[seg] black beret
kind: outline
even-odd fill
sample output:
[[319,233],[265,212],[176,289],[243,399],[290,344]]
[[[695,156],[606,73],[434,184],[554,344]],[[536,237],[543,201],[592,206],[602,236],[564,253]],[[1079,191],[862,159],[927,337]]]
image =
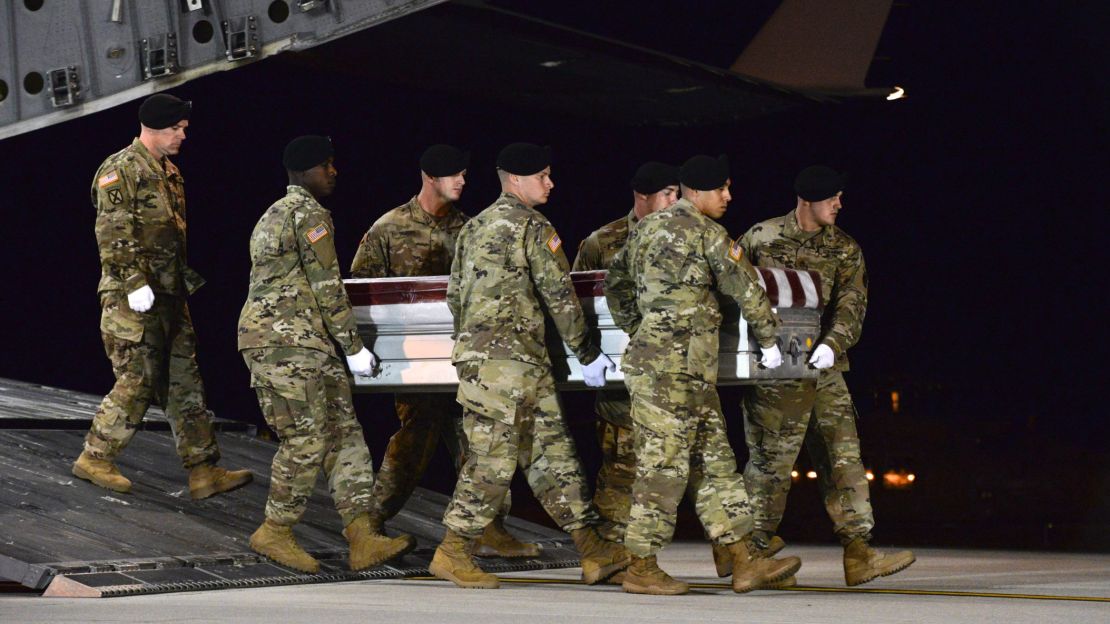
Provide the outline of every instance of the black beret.
[[795,179],[794,188],[798,197],[810,202],[821,201],[833,197],[844,189],[845,175],[821,164],[804,168]]
[[705,155],[696,155],[685,162],[680,169],[680,180],[683,185],[693,190],[706,191],[717,189],[725,185],[730,177],[728,158],[723,154],[715,158]]
[[648,195],[658,192],[668,186],[679,184],[679,173],[677,167],[654,161],[649,161],[639,167],[631,181],[631,186],[635,192]]
[[433,177],[453,176],[468,168],[471,153],[462,151],[454,146],[443,144],[436,144],[427,148],[420,157],[420,167],[423,172]]
[[191,111],[192,101],[186,101],[169,94],[161,93],[149,97],[141,103],[139,110],[139,119],[142,125],[152,129],[162,129],[170,127],[184,119],[188,119]]
[[512,143],[502,149],[498,155],[496,163],[497,168],[515,175],[532,175],[541,171],[551,164],[552,154],[549,146],[541,147],[537,145],[528,143]]
[[296,138],[289,142],[285,148],[283,156],[283,163],[286,169],[292,171],[305,171],[323,163],[335,154],[330,137],[314,135],[304,135]]

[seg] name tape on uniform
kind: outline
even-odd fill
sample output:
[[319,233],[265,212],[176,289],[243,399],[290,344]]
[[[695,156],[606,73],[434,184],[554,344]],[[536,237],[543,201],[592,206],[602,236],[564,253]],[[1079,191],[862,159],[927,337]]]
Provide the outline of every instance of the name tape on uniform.
[[322,222],[304,234],[310,244],[314,244],[328,235],[329,233],[326,227]]
[[553,233],[546,243],[547,248],[549,249],[552,254],[556,253],[562,245],[561,240],[557,233]]

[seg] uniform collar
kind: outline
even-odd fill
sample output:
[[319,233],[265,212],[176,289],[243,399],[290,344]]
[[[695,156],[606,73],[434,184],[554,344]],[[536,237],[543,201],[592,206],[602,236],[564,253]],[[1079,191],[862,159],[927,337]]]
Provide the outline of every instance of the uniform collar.
[[308,190],[301,186],[297,185],[287,185],[287,195],[297,195],[310,200],[315,203],[319,203],[313,195]]
[[626,218],[628,230],[631,231],[632,229],[640,219],[636,216],[634,208],[633,210],[632,208]]
[[826,232],[828,228],[824,226],[817,231],[809,232],[802,230],[798,224],[797,218],[796,209],[791,211],[784,217],[783,230],[784,236],[799,241],[806,241]]
[[133,141],[131,147],[140,157],[153,171],[165,174],[167,177],[179,173],[177,167],[168,158],[164,158],[160,161],[149,151],[137,136]]
[[685,213],[702,220],[709,220],[709,218],[703,214],[689,201],[683,198],[675,202],[668,210]]
[[429,226],[433,226],[452,223],[459,220],[459,212],[452,202],[449,207],[447,212],[442,218],[438,219],[425,211],[420,205],[418,200],[418,196],[414,195],[406,205],[412,219],[418,222]]

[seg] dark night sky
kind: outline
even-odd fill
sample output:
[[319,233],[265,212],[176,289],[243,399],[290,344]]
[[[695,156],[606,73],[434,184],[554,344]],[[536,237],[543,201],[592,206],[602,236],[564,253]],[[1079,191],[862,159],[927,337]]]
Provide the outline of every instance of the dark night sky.
[[[626,180],[637,163],[651,158],[680,162],[693,153],[729,153],[733,164],[733,203],[723,223],[735,237],[755,222],[792,209],[791,181],[798,168],[822,160],[851,173],[839,224],[862,244],[871,274],[871,304],[862,343],[852,351],[851,385],[858,399],[894,387],[962,397],[932,416],[953,423],[980,421],[1030,425],[1038,434],[1075,439],[1097,451],[1110,431],[1099,391],[1104,385],[1105,192],[1110,61],[1103,38],[1109,24],[1103,3],[1049,3],[1052,7],[1014,9],[1013,3],[915,3],[894,10],[868,84],[905,86],[910,97],[904,101],[812,107],[736,125],[694,129],[628,128],[388,85],[368,84],[352,90],[349,79],[279,57],[186,84],[173,92],[196,101],[189,138],[176,161],[186,177],[190,228],[190,261],[210,282],[190,301],[201,342],[200,355],[213,409],[225,417],[257,420],[257,408],[235,346],[235,327],[248,276],[247,240],[257,216],[284,192],[279,150],[290,137],[309,131],[335,137],[340,188],[327,203],[335,216],[340,261],[347,267],[360,235],[379,214],[408,199],[417,188],[416,158],[432,142],[453,142],[474,152],[463,209],[474,214],[497,193],[491,164],[499,146],[518,139],[553,145],[555,190],[546,211],[572,252],[587,232],[630,209]],[[9,228],[1,253],[7,276],[0,334],[6,347],[0,375],[103,394],[111,385],[111,371],[100,345],[95,287],[99,273],[87,187],[100,160],[126,144],[136,131],[134,103],[0,142],[0,200]],[[712,65],[728,67],[778,2],[494,3],[565,25]]]

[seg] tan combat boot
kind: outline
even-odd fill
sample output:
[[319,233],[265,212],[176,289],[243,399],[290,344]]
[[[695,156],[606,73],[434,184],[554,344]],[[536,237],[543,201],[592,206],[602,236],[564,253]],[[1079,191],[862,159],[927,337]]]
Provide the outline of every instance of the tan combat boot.
[[132,482],[123,476],[111,461],[94,458],[86,452],[82,452],[73,465],[72,474],[81,479],[86,480],[100,487],[125,494],[131,490]]
[[428,570],[436,577],[450,581],[463,588],[494,589],[499,588],[499,582],[496,576],[482,571],[474,562],[469,553],[469,540],[448,529],[443,540],[436,550]]
[[347,538],[350,548],[349,555],[349,565],[351,570],[358,571],[380,564],[410,552],[416,545],[415,539],[411,535],[403,534],[397,537],[389,537],[378,532],[373,532],[368,514],[358,515],[343,531],[343,535]]
[[319,571],[319,562],[300,547],[292,532],[292,527],[279,524],[267,518],[263,523],[250,537],[249,544],[251,549],[282,565],[307,573],[315,573]]
[[726,545],[734,561],[732,586],[735,593],[746,593],[756,589],[783,587],[782,583],[797,572],[801,566],[801,560],[793,556],[780,559],[758,557],[752,555],[756,550],[746,538],[737,542]]
[[[717,575],[720,577],[727,577],[732,574],[733,562],[731,554],[726,546],[715,543],[711,543],[712,553]],[[772,556],[785,548],[785,544],[783,540],[776,535],[771,537],[766,548],[760,550],[755,556],[767,558]]]
[[865,538],[857,538],[845,546],[843,560],[845,581],[848,586],[853,586],[869,582],[879,577],[890,575],[898,572],[910,566],[915,560],[914,554],[910,551],[901,551],[888,554],[870,547]]
[[655,554],[648,557],[632,556],[632,562],[624,573],[623,590],[629,593],[659,595],[680,595],[688,593],[690,587],[687,583],[674,579],[659,567]]
[[227,492],[243,486],[251,482],[254,475],[248,470],[238,470],[230,471],[210,463],[202,463],[190,469],[188,477],[190,495],[192,499],[197,500],[203,499],[219,493]]
[[522,542],[508,532],[503,525],[503,520],[499,517],[488,524],[483,534],[472,542],[473,556],[482,557],[523,558],[536,557],[541,554],[542,548],[536,544]]
[[614,574],[630,566],[632,556],[623,545],[610,542],[602,538],[592,526],[571,531],[570,534],[580,554],[583,581],[591,585],[605,580]]

